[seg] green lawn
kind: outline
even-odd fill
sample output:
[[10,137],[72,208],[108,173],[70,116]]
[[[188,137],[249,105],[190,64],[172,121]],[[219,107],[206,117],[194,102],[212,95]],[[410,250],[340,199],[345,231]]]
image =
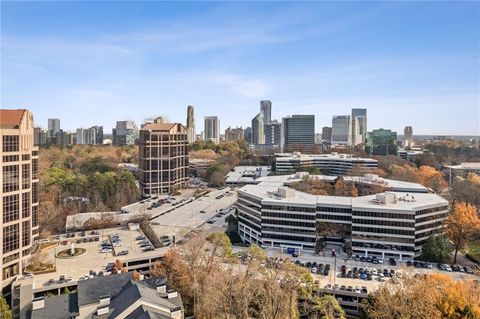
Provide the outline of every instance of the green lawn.
[[478,260],[480,260],[480,242],[478,241],[472,241],[474,242],[470,242],[468,248],[469,254],[471,255]]

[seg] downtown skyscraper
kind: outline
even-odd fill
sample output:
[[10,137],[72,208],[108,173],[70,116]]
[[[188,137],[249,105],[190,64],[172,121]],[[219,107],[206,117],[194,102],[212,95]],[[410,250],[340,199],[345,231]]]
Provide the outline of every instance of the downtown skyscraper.
[[195,127],[194,108],[192,105],[188,105],[187,110],[187,116],[186,125],[187,133],[188,143],[192,143],[195,142],[196,136]]

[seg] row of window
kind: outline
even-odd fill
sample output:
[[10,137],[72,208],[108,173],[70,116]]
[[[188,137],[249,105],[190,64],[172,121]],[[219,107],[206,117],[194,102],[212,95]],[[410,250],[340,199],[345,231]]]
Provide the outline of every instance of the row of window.
[[261,201],[257,199],[247,196],[241,194],[240,193],[238,198],[241,202],[242,199],[246,199],[245,200],[253,203],[257,205],[259,206],[257,207],[259,207],[263,206],[261,205]]
[[317,213],[317,219],[328,220],[332,220],[347,221],[351,221],[352,219],[352,217],[350,216],[340,216],[336,215],[320,214]]
[[366,227],[352,226],[352,231],[355,232],[364,232],[371,233],[388,234],[415,236],[415,231],[413,230],[406,230],[390,229],[378,228]]
[[448,214],[448,212],[447,212],[439,214],[430,216],[429,216],[416,219],[416,224],[428,221],[436,220],[439,219],[446,218]]
[[18,152],[19,150],[19,136],[17,135],[4,135],[3,138],[3,152]]
[[3,167],[3,192],[5,193],[19,190],[19,165],[8,165]]
[[317,212],[329,212],[346,213],[350,213],[351,215],[352,211],[351,208],[345,208],[327,207],[323,207],[317,206]]
[[29,246],[31,242],[31,229],[30,222],[28,221],[24,221],[22,224],[22,247]]
[[284,211],[288,211],[295,212],[293,211],[300,212],[312,212],[312,213],[316,211],[316,208],[308,207],[301,207],[293,206],[287,205],[289,206],[281,205],[262,205],[262,209],[277,210]]
[[265,231],[273,231],[281,233],[287,233],[302,234],[315,235],[315,231],[309,230],[297,229],[283,228],[267,226],[262,226],[262,232]]
[[11,162],[15,162],[19,161],[19,155],[7,155],[2,157],[2,161],[5,163]]
[[19,194],[16,194],[12,195],[8,195],[3,197],[3,223],[6,223],[20,219],[19,218]]
[[262,238],[268,238],[280,240],[285,240],[301,242],[308,242],[315,243],[317,239],[313,238],[297,236],[287,235],[274,234],[262,233]]
[[[438,227],[442,225],[443,225],[443,220],[440,220],[435,222],[426,224],[421,226],[417,226],[415,229],[417,232],[422,230],[431,228]],[[423,238],[423,235],[422,236]]]
[[375,225],[392,226],[399,227],[412,228],[416,225],[415,224],[414,222],[403,222],[387,220],[369,219],[353,219],[351,224],[357,225],[361,224],[366,225]]
[[5,254],[15,250],[19,249],[19,224],[13,224],[15,225],[5,226],[3,229],[3,253]]
[[16,254],[13,254],[3,258],[3,263],[5,264],[14,260],[18,259],[20,257],[19,253],[14,253]]
[[441,207],[437,207],[421,210],[417,211],[416,214],[417,216],[431,213],[446,210],[448,210],[448,206],[439,206]]
[[251,228],[257,230],[255,231],[261,232],[261,227],[247,219],[249,217],[241,214],[239,214],[238,218],[240,223],[241,223]]
[[359,211],[353,211],[352,213],[353,217],[358,216],[370,217],[377,218],[390,218],[395,219],[414,220],[416,215],[412,214],[403,214],[397,213],[383,212],[379,212]]
[[275,220],[271,219],[262,219],[262,224],[263,224],[284,225],[289,226],[306,227],[315,228],[315,223],[314,221],[309,223],[305,222],[295,221]]
[[286,218],[290,219],[305,220],[314,220],[316,219],[316,215],[308,215],[296,214],[282,213],[272,212],[262,211],[262,216],[267,217],[281,218],[285,219]]

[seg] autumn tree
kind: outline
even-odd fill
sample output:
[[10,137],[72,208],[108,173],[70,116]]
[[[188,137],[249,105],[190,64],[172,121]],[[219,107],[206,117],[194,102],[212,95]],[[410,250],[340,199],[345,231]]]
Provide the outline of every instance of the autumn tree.
[[450,239],[453,243],[455,252],[454,257],[454,263],[456,263],[457,255],[459,250],[462,249],[474,233],[480,229],[480,221],[475,207],[469,204],[461,202],[455,204],[453,212],[447,217],[445,225],[446,225],[446,233]]
[[377,290],[372,293],[371,298],[363,302],[363,308],[370,319],[423,319],[435,318],[458,319],[462,318],[471,319],[480,318],[480,284],[473,280],[454,280],[450,277],[442,274],[436,274],[420,276],[414,276],[406,274],[404,277],[391,280],[381,285]]
[[444,177],[444,174],[433,167],[424,165],[419,168],[416,174],[418,179],[421,184],[432,189],[438,193],[442,191],[447,188],[447,184]]

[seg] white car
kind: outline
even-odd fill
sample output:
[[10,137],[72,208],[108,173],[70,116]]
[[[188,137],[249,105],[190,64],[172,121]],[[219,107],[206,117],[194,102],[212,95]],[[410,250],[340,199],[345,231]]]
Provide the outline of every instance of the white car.
[[372,269],[371,272],[373,276],[376,276],[378,273],[377,269]]
[[312,273],[316,273],[317,272],[317,268],[313,267],[311,270]]
[[100,252],[104,253],[108,253],[112,252],[112,249],[108,249],[110,248],[106,249],[102,249],[102,251]]
[[452,268],[448,265],[445,265],[445,270],[448,272],[452,272]]
[[379,264],[384,264],[384,260],[381,258],[379,258],[377,259]]

